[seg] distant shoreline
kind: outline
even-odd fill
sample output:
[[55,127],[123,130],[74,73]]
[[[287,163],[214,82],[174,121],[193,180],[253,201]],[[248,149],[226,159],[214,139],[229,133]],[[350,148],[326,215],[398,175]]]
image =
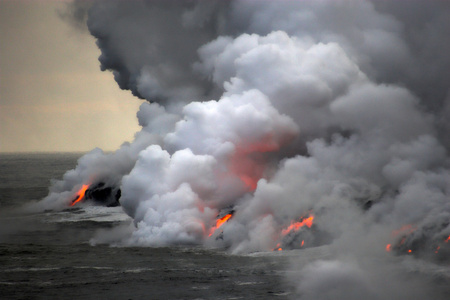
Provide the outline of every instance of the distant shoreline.
[[[86,154],[90,152],[91,150],[87,151],[33,151],[5,152],[0,152],[0,155],[56,155],[65,154],[81,155],[81,156]],[[102,151],[107,154],[112,153],[114,153],[114,151]]]

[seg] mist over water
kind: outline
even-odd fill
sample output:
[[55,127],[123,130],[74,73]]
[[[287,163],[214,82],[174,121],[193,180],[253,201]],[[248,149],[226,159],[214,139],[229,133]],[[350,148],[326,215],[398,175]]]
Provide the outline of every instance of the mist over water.
[[74,167],[81,154],[61,154],[0,154],[0,173],[2,177],[0,189],[0,292],[2,299],[60,299],[66,297],[81,299],[112,299],[116,298],[135,299],[226,299],[235,298],[256,299],[267,298],[288,299],[291,290],[284,283],[282,275],[289,259],[284,257],[232,256],[222,250],[204,249],[196,246],[160,247],[111,247],[120,236],[129,232],[131,220],[120,207],[108,207],[87,205],[51,211],[31,212],[22,210],[24,204],[44,196],[47,191],[50,179],[61,178],[65,170]]
[[[312,252],[294,251],[292,274],[297,296],[303,299],[404,299],[445,299],[449,291],[437,281],[448,282],[450,222],[449,114],[450,50],[450,5],[443,1],[412,1],[402,5],[385,1],[235,1],[94,1],[87,12],[87,26],[102,52],[99,60],[102,70],[111,70],[119,86],[146,100],[136,115],[143,130],[136,133],[134,141],[109,154],[96,149],[79,159],[77,167],[51,186],[48,196],[28,209],[66,209],[82,185],[102,184],[120,191],[120,206],[133,221],[134,227],[126,234],[103,233],[109,238],[97,237],[98,241],[111,240],[122,245],[159,247],[164,246],[195,245],[223,249],[235,254],[270,252],[275,249],[325,249],[326,255],[314,258]],[[229,213],[233,216],[215,231],[217,219]],[[313,225],[289,228],[309,217],[313,217]],[[304,262],[301,254],[312,258]]]
[[51,182],[61,178],[64,173],[70,168],[74,168],[77,163],[77,159],[85,153],[30,153],[26,154],[14,153],[2,153],[0,156],[0,202],[2,208],[16,207],[30,201],[36,200],[40,200],[48,194],[48,189]]

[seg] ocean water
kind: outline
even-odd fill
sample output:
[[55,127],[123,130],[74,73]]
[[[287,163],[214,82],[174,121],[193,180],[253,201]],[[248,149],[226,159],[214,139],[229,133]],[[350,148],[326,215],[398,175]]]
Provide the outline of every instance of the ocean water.
[[20,209],[24,204],[41,199],[46,196],[52,179],[60,179],[66,171],[74,168],[81,153],[58,154],[0,154],[0,299],[237,299],[243,299],[368,300],[443,300],[450,299],[450,260],[436,261],[423,260],[408,256],[359,257],[348,260],[348,256],[342,260],[329,245],[319,247],[277,252],[232,255],[222,249],[207,249],[197,246],[158,247],[117,247],[107,238],[114,231],[116,236],[119,231],[132,227],[132,222],[120,207],[80,206],[60,211],[46,211],[38,213],[27,213]]
[[41,199],[47,195],[51,179],[60,179],[65,171],[74,168],[81,153],[56,154],[0,154],[0,299],[288,299],[292,298],[292,288],[285,279],[289,256],[280,254],[239,256],[229,254],[223,250],[211,250],[198,247],[115,247],[105,244],[94,244],[89,242],[101,232],[130,224],[129,218],[118,208],[95,207],[73,208],[58,212],[24,213],[18,208],[29,202]]

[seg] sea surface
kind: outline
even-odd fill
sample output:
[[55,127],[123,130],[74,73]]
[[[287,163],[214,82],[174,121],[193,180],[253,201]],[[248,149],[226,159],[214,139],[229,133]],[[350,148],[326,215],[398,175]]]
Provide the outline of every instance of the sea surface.
[[[114,240],[122,232],[134,227],[130,219],[119,207],[86,206],[82,205],[60,211],[26,212],[22,207],[47,195],[51,180],[60,179],[67,170],[73,169],[82,153],[55,153],[51,154],[0,154],[0,299],[215,299],[260,299],[353,300],[357,299],[384,300],[450,300],[450,260],[429,261],[406,256],[363,257],[362,261],[343,264],[328,246],[276,252],[266,252],[243,255],[233,255],[222,249],[206,249],[199,246],[149,247],[133,247],[117,246]],[[354,296],[362,289],[364,297]],[[358,279],[360,272],[364,278]],[[351,270],[355,263],[360,264]]]
[[206,249],[198,247],[120,247],[91,242],[101,232],[127,226],[132,222],[119,208],[96,207],[70,208],[63,211],[47,211],[39,213],[24,213],[19,208],[25,204],[46,197],[52,179],[60,179],[67,170],[73,169],[82,153],[64,153],[34,154],[0,154],[0,299],[217,299],[292,299],[292,289],[285,279],[290,256],[279,254],[237,256],[229,254],[223,250]]

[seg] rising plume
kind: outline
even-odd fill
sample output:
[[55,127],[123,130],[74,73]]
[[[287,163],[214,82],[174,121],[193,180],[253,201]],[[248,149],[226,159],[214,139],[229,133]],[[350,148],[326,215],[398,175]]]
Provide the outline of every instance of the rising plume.
[[[101,70],[111,70],[119,86],[146,100],[137,114],[142,129],[133,140],[110,155],[97,149],[81,158],[76,169],[67,172],[62,181],[53,183],[49,195],[39,204],[47,208],[65,207],[85,182],[103,182],[121,189],[120,205],[134,221],[135,230],[121,242],[125,244],[155,246],[179,244],[200,244],[211,247],[224,247],[235,253],[270,251],[284,245],[294,248],[329,245],[338,253],[352,254],[357,258],[366,255],[386,255],[386,244],[396,243],[396,253],[428,257],[440,246],[441,259],[450,252],[450,245],[444,242],[450,234],[450,180],[449,149],[450,89],[450,5],[443,1],[422,2],[395,3],[383,1],[93,1],[86,23],[101,52],[99,59]],[[378,270],[374,273],[337,255],[333,261],[317,262],[304,268],[313,275],[299,285],[299,293],[307,293],[304,299],[329,299],[321,287],[321,282],[334,282],[345,287],[356,284],[362,289],[342,292],[349,299],[360,299],[360,293],[380,299],[373,289],[384,282]],[[284,229],[310,215],[315,215],[313,224],[301,228],[302,239]],[[401,240],[393,240],[392,232],[411,223],[416,229]],[[231,211],[233,215],[215,231],[216,221]]]

